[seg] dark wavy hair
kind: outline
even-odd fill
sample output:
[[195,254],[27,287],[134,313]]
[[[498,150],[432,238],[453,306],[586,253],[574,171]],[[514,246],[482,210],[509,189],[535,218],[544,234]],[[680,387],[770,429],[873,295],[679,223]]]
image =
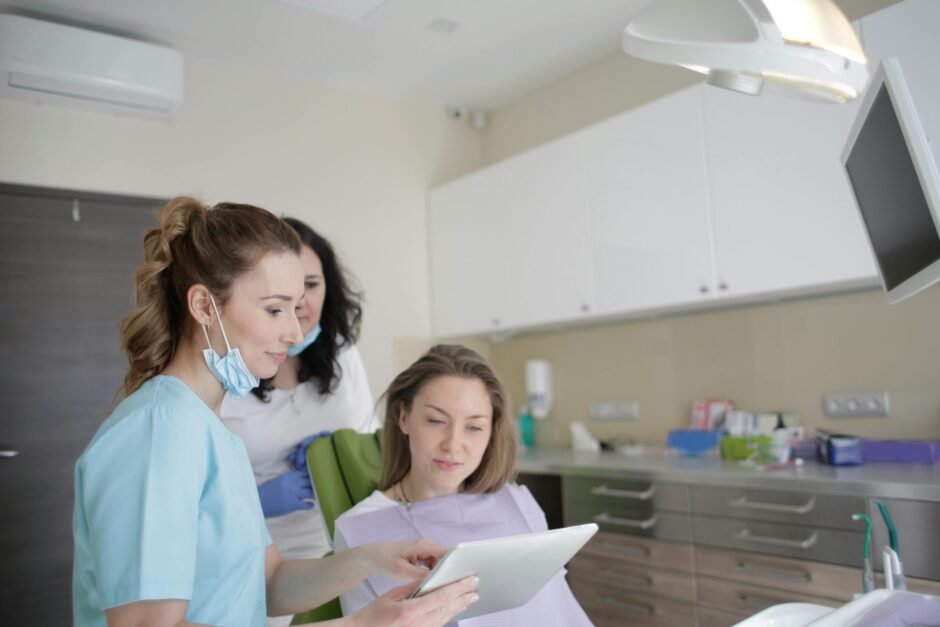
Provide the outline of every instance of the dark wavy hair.
[[[313,250],[321,262],[326,290],[320,318],[321,332],[313,344],[303,351],[300,356],[301,365],[298,375],[299,382],[313,381],[321,395],[328,395],[334,391],[342,373],[336,358],[339,350],[345,346],[355,344],[358,339],[361,327],[363,294],[352,287],[352,277],[347,273],[337,257],[330,243],[306,224],[294,218],[282,218],[296,232],[302,243]],[[269,401],[270,392],[273,388],[273,378],[261,380],[260,385],[252,390],[253,394],[264,402]]]

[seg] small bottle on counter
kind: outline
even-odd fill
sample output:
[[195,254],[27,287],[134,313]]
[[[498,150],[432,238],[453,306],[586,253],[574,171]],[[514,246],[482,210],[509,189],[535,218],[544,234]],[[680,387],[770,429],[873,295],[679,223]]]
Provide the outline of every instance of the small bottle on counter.
[[528,406],[522,405],[518,419],[518,423],[522,444],[527,448],[531,448],[535,445],[534,422]]

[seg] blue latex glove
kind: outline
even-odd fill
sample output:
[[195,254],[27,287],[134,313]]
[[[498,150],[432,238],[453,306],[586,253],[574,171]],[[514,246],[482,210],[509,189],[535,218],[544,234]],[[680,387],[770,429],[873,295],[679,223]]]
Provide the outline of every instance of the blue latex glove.
[[258,486],[258,492],[265,518],[281,516],[302,509],[312,509],[314,500],[314,492],[307,470],[297,470],[282,474]]
[[330,436],[333,433],[330,431],[323,431],[309,436],[303,439],[292,453],[287,456],[293,467],[299,470],[307,468],[307,459],[306,457],[307,449],[313,441],[322,437]]

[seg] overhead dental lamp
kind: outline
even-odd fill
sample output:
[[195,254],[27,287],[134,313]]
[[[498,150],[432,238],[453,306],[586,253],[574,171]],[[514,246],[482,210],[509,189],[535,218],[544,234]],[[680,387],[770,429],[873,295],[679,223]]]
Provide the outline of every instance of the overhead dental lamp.
[[752,95],[759,95],[764,87],[791,95],[823,101],[843,103],[856,98],[864,89],[869,77],[866,56],[849,21],[832,0],[657,0],[625,27],[622,42],[624,51],[633,56],[655,62],[679,65],[706,74],[709,84]]

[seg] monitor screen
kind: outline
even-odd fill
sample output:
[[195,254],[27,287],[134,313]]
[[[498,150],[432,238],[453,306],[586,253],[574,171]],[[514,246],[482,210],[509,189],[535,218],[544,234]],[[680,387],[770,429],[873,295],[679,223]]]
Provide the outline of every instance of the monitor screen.
[[[936,184],[938,174],[932,159],[928,158],[916,165],[919,155],[929,155],[929,147],[916,151],[908,142],[923,141],[918,120],[905,119],[916,115],[911,102],[899,103],[897,99],[907,97],[907,90],[891,89],[892,83],[903,81],[898,66],[886,73],[883,68],[875,75],[843,157],[845,168],[858,205],[885,288],[891,302],[910,295],[940,278],[940,236],[927,189],[921,179],[927,176],[929,184]],[[916,277],[916,290],[905,283]],[[917,276],[925,271],[937,277]],[[891,294],[900,288],[903,293]]]

